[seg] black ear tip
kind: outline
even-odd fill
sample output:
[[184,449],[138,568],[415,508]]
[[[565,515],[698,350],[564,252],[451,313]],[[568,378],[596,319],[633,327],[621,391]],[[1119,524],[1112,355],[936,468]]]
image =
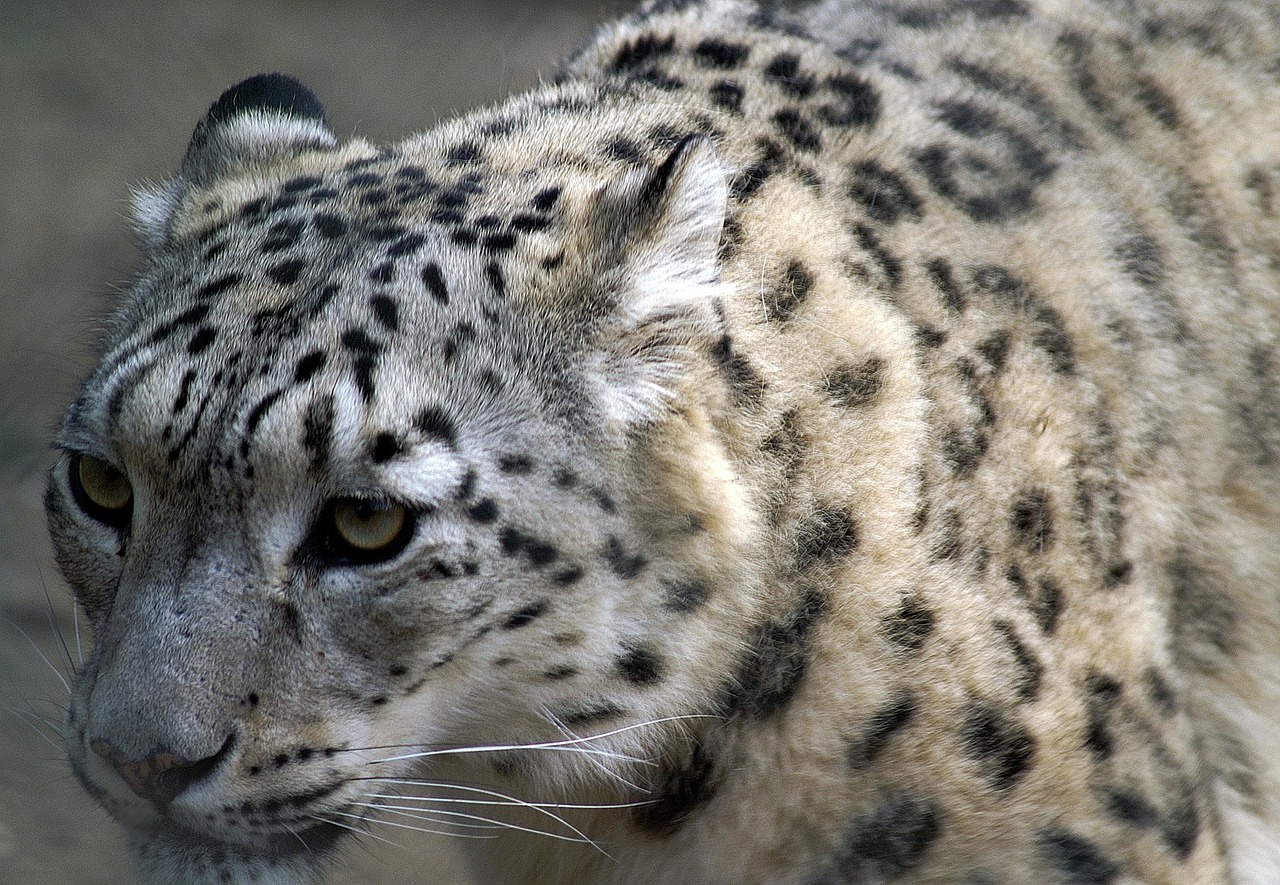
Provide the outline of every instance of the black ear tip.
[[314,93],[296,78],[280,73],[265,73],[250,77],[228,88],[209,109],[204,121],[205,127],[212,127],[220,123],[252,110],[275,111],[295,118],[315,120],[324,124],[326,111]]

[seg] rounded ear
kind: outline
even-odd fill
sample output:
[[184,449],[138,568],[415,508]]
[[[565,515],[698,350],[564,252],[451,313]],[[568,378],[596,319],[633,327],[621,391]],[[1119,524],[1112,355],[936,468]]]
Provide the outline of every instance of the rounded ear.
[[323,106],[311,90],[295,78],[281,73],[258,74],[228,88],[211,106],[194,131],[177,177],[160,185],[141,187],[133,194],[133,215],[135,227],[145,247],[157,247],[167,239],[170,222],[183,194],[190,186],[206,187],[224,176],[306,150],[324,150],[336,148],[338,141],[326,122]]

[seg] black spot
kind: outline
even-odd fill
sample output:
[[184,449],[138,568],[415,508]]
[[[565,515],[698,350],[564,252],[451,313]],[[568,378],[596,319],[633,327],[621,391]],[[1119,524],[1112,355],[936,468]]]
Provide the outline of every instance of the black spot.
[[896,290],[901,282],[903,274],[903,264],[900,258],[894,255],[882,242],[870,226],[860,222],[854,224],[853,228],[859,247],[871,255],[880,267],[891,290]]
[[1183,802],[1177,813],[1167,819],[1149,800],[1133,790],[1113,787],[1105,792],[1104,801],[1109,814],[1128,825],[1143,829],[1157,830],[1177,856],[1184,858],[1189,854],[1198,836],[1199,825],[1193,802]]
[[850,766],[856,770],[867,769],[885,748],[894,734],[910,723],[918,708],[916,699],[908,692],[903,691],[897,694],[884,706],[872,714],[862,732],[850,745],[846,757]]
[[352,367],[355,383],[366,403],[372,402],[375,392],[373,377],[383,345],[369,336],[363,328],[352,328],[342,334],[341,341],[352,357]]
[[715,796],[725,777],[725,771],[709,748],[700,740],[674,758],[668,757],[661,762],[659,772],[643,803],[632,809],[632,819],[639,828],[657,835],[670,835],[678,831],[691,815]]
[[962,290],[955,281],[950,264],[946,259],[936,258],[929,261],[926,267],[927,273],[930,279],[943,295],[944,301],[949,308],[957,312],[962,312],[966,306],[966,299]]
[[1047,634],[1051,635],[1055,630],[1061,614],[1065,606],[1065,602],[1061,588],[1056,582],[1048,578],[1044,578],[1037,582],[1037,591],[1034,597],[1030,600],[1032,612],[1035,616],[1042,630]]
[[780,171],[784,167],[785,157],[781,147],[771,139],[760,139],[757,144],[761,150],[761,156],[747,167],[736,174],[730,182],[730,193],[733,198],[740,201],[748,199],[756,193],[768,178]]
[[399,306],[395,299],[387,295],[376,295],[370,298],[370,306],[378,322],[389,332],[396,332],[399,328]]
[[1016,540],[1025,548],[1033,552],[1043,552],[1048,548],[1052,540],[1053,526],[1052,512],[1047,494],[1043,490],[1033,489],[1022,494],[1014,502],[1011,509],[1010,524]]
[[961,477],[967,477],[975,471],[989,447],[989,440],[986,434],[976,429],[963,430],[958,428],[953,428],[944,434],[942,442],[943,456],[954,474]]
[[722,705],[727,713],[740,713],[752,718],[763,718],[782,710],[797,692],[807,671],[811,657],[810,638],[813,628],[827,610],[826,598],[814,591],[804,595],[795,609],[778,619],[768,621],[755,628],[740,663],[734,680],[725,690]]
[[827,378],[824,386],[826,393],[843,406],[849,408],[861,408],[871,403],[883,388],[884,380],[885,361],[878,357],[870,357],[859,364],[839,367]]
[[977,346],[977,351],[990,365],[994,371],[998,372],[1002,369],[1006,361],[1011,344],[1009,333],[1003,329],[994,333]]
[[470,519],[481,524],[486,524],[491,523],[497,519],[499,512],[497,505],[491,498],[484,498],[479,501],[467,509],[467,513]]
[[497,461],[500,472],[519,475],[525,475],[532,472],[534,465],[532,459],[525,455],[509,454],[502,454]]
[[381,464],[390,460],[404,451],[403,442],[390,432],[382,432],[376,436],[370,448],[370,456],[374,463]]
[[773,114],[773,121],[781,132],[800,150],[815,152],[821,148],[821,140],[817,130],[796,108],[783,108]]
[[578,675],[579,669],[569,665],[558,665],[545,670],[542,674],[543,678],[552,681],[560,681]]
[[281,251],[288,248],[296,243],[302,231],[304,223],[298,220],[283,220],[276,223],[269,228],[260,250],[266,254]]
[[856,549],[859,540],[857,523],[847,511],[836,507],[820,506],[811,516],[798,526],[796,533],[796,567],[802,571],[816,566],[833,564]]
[[895,793],[854,821],[835,860],[839,881],[851,883],[887,882],[904,874],[923,862],[930,847],[942,834],[945,815],[936,803],[905,793]]
[[701,607],[706,602],[710,595],[710,588],[705,582],[698,580],[667,582],[662,585],[667,595],[663,603],[663,608],[669,611],[681,614],[691,612]]
[[732,112],[740,111],[742,102],[745,95],[745,91],[741,84],[733,80],[721,79],[712,84],[709,90],[709,95],[713,103],[717,106]]
[[1134,96],[1149,113],[1165,127],[1171,130],[1178,130],[1183,126],[1175,98],[1157,82],[1146,76],[1137,76],[1135,80]]
[[621,677],[635,685],[648,685],[660,681],[665,670],[665,663],[660,655],[649,645],[637,643],[625,645],[622,651],[615,660],[615,668]]
[[891,225],[902,219],[916,220],[921,217],[922,201],[901,175],[871,159],[857,163],[851,170],[851,179],[848,189],[849,196],[858,203],[872,220]]
[[301,384],[307,381],[317,373],[324,365],[327,358],[324,352],[317,350],[311,352],[299,359],[295,369],[294,380],[296,384]]
[[187,348],[188,355],[197,355],[209,347],[217,337],[217,330],[211,326],[203,325],[196,329],[188,343]]
[[605,554],[605,558],[610,568],[615,574],[624,579],[632,579],[638,576],[649,562],[642,554],[628,554],[621,541],[615,536],[610,536]]
[[731,336],[725,333],[712,348],[712,357],[722,368],[732,389],[741,403],[748,405],[760,404],[765,392],[766,382],[745,357],[734,350]]
[[907,598],[897,610],[883,619],[881,623],[881,631],[887,640],[907,650],[918,650],[933,632],[936,618],[933,612],[924,606],[916,598]]
[[420,411],[415,420],[414,425],[417,430],[425,436],[436,439],[452,447],[456,447],[457,441],[456,426],[452,418],[439,407],[426,407]]
[[1120,875],[1120,868],[1103,854],[1100,848],[1082,837],[1064,830],[1051,829],[1042,831],[1037,835],[1037,846],[1043,858],[1064,876],[1064,882],[1068,885],[1108,885]]
[[305,261],[301,259],[292,259],[278,264],[268,269],[267,274],[274,282],[282,286],[289,285],[295,282],[305,267]]
[[624,712],[621,708],[610,702],[604,701],[556,717],[559,721],[572,728],[595,723],[617,716]]
[[445,163],[451,166],[460,166],[475,162],[481,158],[481,148],[476,142],[463,142],[449,148],[445,154]]
[[313,189],[323,183],[323,179],[317,176],[311,175],[298,176],[291,179],[282,186],[282,193],[293,193]]
[[332,447],[335,407],[334,398],[330,395],[314,401],[309,405],[304,421],[304,447],[311,453],[311,466],[314,471],[321,472],[327,467]]
[[647,33],[621,47],[610,64],[610,69],[615,72],[621,72],[634,70],[672,52],[676,43],[673,34],[662,37]]
[[993,626],[996,631],[1007,643],[1017,665],[1017,676],[1014,687],[1020,699],[1025,702],[1033,700],[1037,696],[1043,676],[1043,666],[1034,656],[1017,634],[1012,624],[1006,621],[996,621]]
[[569,586],[580,580],[585,575],[584,570],[579,566],[575,565],[571,565],[556,573],[553,577],[553,581],[558,585],[563,586]]
[[552,186],[542,190],[531,200],[531,204],[538,212],[546,212],[550,211],[560,197],[562,189],[558,186]]
[[502,271],[497,262],[489,262],[486,267],[486,276],[496,296],[503,299],[506,295],[506,286]]
[[616,137],[606,145],[605,154],[608,158],[625,162],[637,166],[643,167],[647,165],[647,160],[644,147],[635,140],[624,137]]
[[528,558],[533,566],[542,567],[554,562],[559,556],[559,552],[555,545],[526,534],[512,527],[505,527],[499,535],[500,544],[505,554],[512,555],[522,553]]
[[1014,786],[1034,764],[1035,742],[1028,729],[993,706],[977,701],[967,711],[960,733],[965,753],[979,764],[986,779],[998,790],[1007,790]]
[[550,226],[552,222],[550,218],[529,214],[518,214],[511,219],[510,225],[513,231],[524,233],[544,230]]
[[771,319],[782,321],[791,317],[799,306],[809,297],[814,283],[814,275],[796,260],[787,265],[782,285],[765,296],[765,307]]
[[239,283],[243,277],[237,273],[231,273],[216,278],[201,286],[195,293],[194,297],[199,300],[209,300]]
[[1087,719],[1084,741],[1084,745],[1097,759],[1104,759],[1110,756],[1114,749],[1114,740],[1110,728],[1110,720],[1121,701],[1122,687],[1114,678],[1095,672],[1089,675],[1085,682],[1085,700]]
[[694,47],[693,54],[696,61],[705,67],[727,69],[737,68],[750,54],[750,46],[745,44],[728,42],[720,39],[709,38],[703,40]]
[[665,91],[674,91],[682,88],[686,85],[680,78],[667,73],[654,64],[632,75],[630,79],[634,81],[644,83]]
[[864,127],[873,125],[879,118],[881,110],[881,101],[879,93],[869,81],[855,74],[843,73],[830,76],[823,85],[837,97],[837,103],[823,105],[818,110],[818,117],[830,125],[843,127],[860,126]]
[[763,70],[765,79],[772,82],[786,92],[794,96],[803,98],[812,92],[815,84],[814,77],[800,70],[799,56],[793,53],[785,52],[776,55]]
[[499,232],[485,237],[483,241],[483,247],[487,250],[493,252],[507,251],[511,249],[516,245],[517,239],[516,234],[509,232]]
[[524,607],[511,614],[502,624],[502,629],[511,630],[526,626],[549,610],[549,603],[545,600],[539,600]]

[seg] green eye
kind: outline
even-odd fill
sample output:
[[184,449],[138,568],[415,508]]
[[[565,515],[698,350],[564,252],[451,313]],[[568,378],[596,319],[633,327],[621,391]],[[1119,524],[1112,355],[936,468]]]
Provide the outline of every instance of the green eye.
[[414,526],[414,513],[401,504],[385,501],[355,498],[340,498],[331,502],[322,516],[318,530],[318,551],[325,560],[352,563],[369,563],[390,559],[404,549],[412,537]]
[[86,514],[103,523],[116,528],[122,528],[128,524],[131,515],[133,499],[132,487],[126,475],[101,459],[86,455],[72,455],[69,467],[69,481],[73,496],[77,503]]

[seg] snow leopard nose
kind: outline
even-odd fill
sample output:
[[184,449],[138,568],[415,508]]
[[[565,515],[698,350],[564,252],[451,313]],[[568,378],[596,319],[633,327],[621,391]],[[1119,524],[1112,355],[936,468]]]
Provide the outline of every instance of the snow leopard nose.
[[93,752],[108,762],[136,795],[160,805],[165,805],[214,771],[231,750],[235,736],[231,735],[214,755],[198,760],[188,760],[175,753],[160,750],[146,758],[134,761],[129,759],[110,743],[104,740],[93,741],[90,745]]

